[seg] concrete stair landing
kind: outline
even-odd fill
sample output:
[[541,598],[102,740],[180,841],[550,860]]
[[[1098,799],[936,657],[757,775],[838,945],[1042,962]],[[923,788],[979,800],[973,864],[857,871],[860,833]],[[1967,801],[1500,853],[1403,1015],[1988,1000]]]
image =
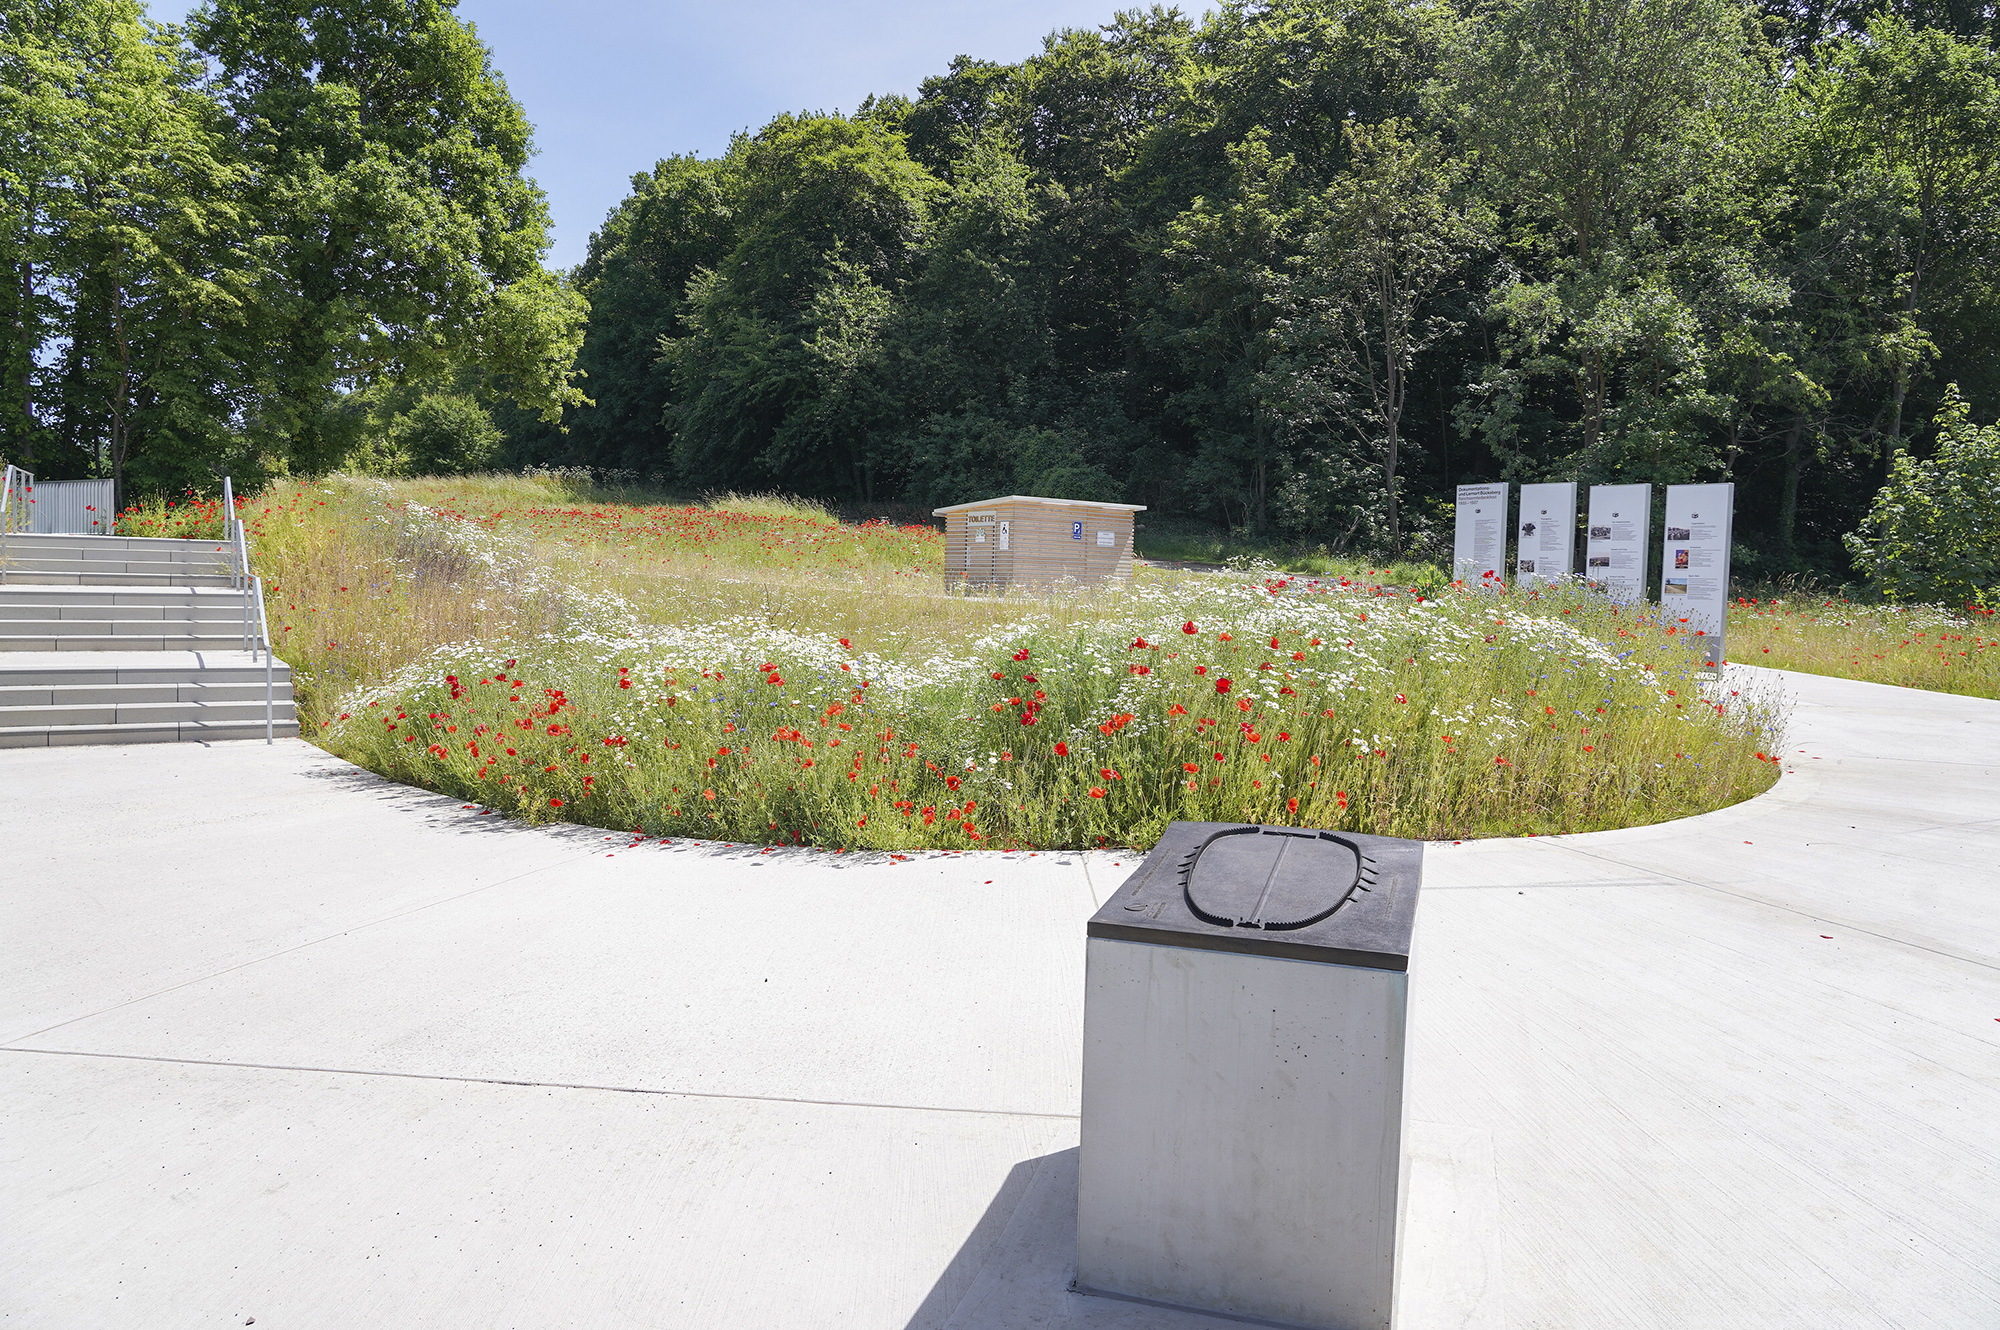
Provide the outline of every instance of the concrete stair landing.
[[[227,549],[218,542],[95,536],[9,535],[0,587],[0,748],[265,738],[265,663],[245,647],[246,592],[232,587]],[[274,737],[297,734],[290,668],[275,660],[271,666],[271,732]]]

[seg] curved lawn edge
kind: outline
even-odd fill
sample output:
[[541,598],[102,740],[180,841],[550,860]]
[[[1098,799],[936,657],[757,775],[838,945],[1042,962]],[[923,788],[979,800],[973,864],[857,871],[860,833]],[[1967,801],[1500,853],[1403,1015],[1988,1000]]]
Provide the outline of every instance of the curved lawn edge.
[[[1099,856],[1120,855],[1140,860],[1153,849],[1111,845],[1092,847],[1043,846],[996,849],[970,847],[928,846],[897,850],[773,844],[686,836],[636,836],[630,831],[569,819],[531,822],[483,805],[461,803],[461,810],[523,829],[556,832],[596,832],[637,845],[652,843],[722,850],[749,850],[758,854],[797,853],[838,856],[851,863],[888,863],[936,856],[953,857],[988,856],[998,859],[1059,854]],[[1427,846],[1492,846],[1534,842],[1569,844],[1685,826],[1782,798],[1786,791],[1786,777],[1797,771],[1776,764],[1772,781],[1764,790],[1689,815],[1580,831],[1420,840]],[[301,741],[332,760],[393,787],[423,794],[447,802],[459,797],[377,771],[299,735]],[[1804,677],[1870,688],[1891,688],[1928,697],[1963,699],[1963,695],[1806,673]],[[1768,687],[1782,689],[1791,671],[1728,663],[1727,670],[1744,671]],[[1788,705],[1795,699],[1787,695],[1783,700]],[[1982,703],[1991,699],[1965,698]]]

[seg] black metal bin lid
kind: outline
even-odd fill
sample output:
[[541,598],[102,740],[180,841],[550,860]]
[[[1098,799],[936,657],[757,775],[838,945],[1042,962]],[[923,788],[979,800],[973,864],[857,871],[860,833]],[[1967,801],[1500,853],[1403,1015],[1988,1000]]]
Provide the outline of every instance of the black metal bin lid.
[[1252,824],[1179,822],[1171,824],[1152,852],[1088,923],[1088,936],[1401,971],[1407,970],[1412,927],[1421,877],[1422,842],[1393,838]]

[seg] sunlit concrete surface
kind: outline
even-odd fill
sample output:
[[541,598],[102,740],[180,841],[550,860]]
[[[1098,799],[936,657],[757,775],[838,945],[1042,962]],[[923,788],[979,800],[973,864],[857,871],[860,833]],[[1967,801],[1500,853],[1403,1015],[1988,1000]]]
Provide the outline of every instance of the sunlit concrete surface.
[[[297,741],[11,751],[0,763],[0,1324],[42,1327],[589,1327],[1184,1328],[1237,1324],[1070,1294],[1084,920],[1135,862],[1129,854],[933,855],[908,861],[650,842],[580,828],[530,830],[376,779]],[[2000,1315],[2000,703],[1747,670],[1738,678],[1795,695],[1784,778],[1770,795],[1699,819],[1632,831],[1431,848],[1412,985],[1412,1173],[1399,1322],[1405,1327],[1995,1327]]]

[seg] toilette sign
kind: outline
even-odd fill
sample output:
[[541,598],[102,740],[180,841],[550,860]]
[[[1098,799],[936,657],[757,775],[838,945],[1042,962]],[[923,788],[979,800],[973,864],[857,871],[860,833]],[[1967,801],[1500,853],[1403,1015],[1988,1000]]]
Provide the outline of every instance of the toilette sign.
[[1460,485],[1456,491],[1453,577],[1469,586],[1496,585],[1504,580],[1506,535],[1510,485],[1502,484]]
[[1662,553],[1662,614],[1669,626],[1684,624],[1688,631],[1705,635],[1708,663],[1719,664],[1723,659],[1730,570],[1734,485],[1720,484],[1671,486],[1667,487]]
[[1572,482],[1525,484],[1521,488],[1516,556],[1516,581],[1518,586],[1555,580],[1571,575],[1576,521],[1576,484]]
[[1584,576],[1621,604],[1646,600],[1647,562],[1650,530],[1652,486],[1645,484],[1594,486],[1590,489]]

